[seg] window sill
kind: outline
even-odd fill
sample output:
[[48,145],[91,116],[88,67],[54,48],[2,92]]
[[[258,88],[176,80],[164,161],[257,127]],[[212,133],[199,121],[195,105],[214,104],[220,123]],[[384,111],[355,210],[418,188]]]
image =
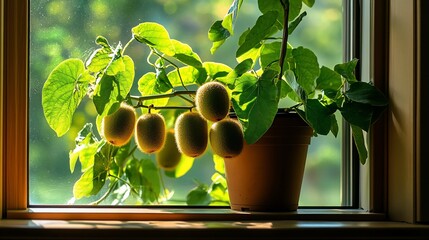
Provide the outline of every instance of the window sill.
[[228,221],[281,220],[298,220],[337,221],[382,221],[386,219],[384,214],[376,213],[371,213],[357,209],[299,209],[295,212],[285,212],[281,213],[265,212],[245,212],[235,211],[228,208],[183,208],[179,207],[173,208],[164,207],[160,208],[114,207],[100,207],[74,206],[72,207],[40,207],[30,208],[26,210],[9,210],[7,213],[7,219],[69,220],[104,220],[127,221]]
[[249,221],[160,221],[115,221],[111,220],[101,221],[75,220],[0,220],[0,239],[129,239],[256,239],[426,239],[429,235],[429,225],[419,225],[396,222],[378,221],[327,221],[305,220],[285,220],[265,221],[261,220]]

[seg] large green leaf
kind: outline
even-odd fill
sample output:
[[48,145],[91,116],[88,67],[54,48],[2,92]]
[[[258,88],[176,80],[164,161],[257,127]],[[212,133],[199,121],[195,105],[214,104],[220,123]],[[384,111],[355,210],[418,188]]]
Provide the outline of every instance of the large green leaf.
[[315,90],[316,84],[316,80],[320,73],[318,61],[316,55],[310,50],[303,47],[299,47],[292,50],[292,54],[296,64],[296,72],[295,70],[297,81],[307,94],[311,94]]
[[243,126],[245,140],[249,144],[255,143],[270,127],[277,112],[278,105],[277,88],[272,79],[259,79],[250,74],[244,74],[239,78],[237,80],[236,85],[232,93],[232,101],[234,109],[239,119]]
[[388,101],[387,99],[381,91],[374,86],[368,83],[364,82],[355,82],[350,85],[349,91],[348,89],[345,93],[346,97],[347,97],[353,101],[371,105],[374,106],[384,106],[388,105]]
[[155,48],[161,52],[166,54],[170,56],[174,56],[175,52],[174,50],[174,46],[170,38],[168,31],[160,24],[152,22],[144,22],[133,28],[132,27],[132,32],[135,39],[140,42],[148,45]]
[[42,93],[42,104],[44,115],[50,127],[56,132],[57,136],[62,136],[68,131],[71,125],[73,115],[76,109],[86,94],[88,87],[88,83],[94,80],[92,76],[84,70],[84,63],[78,59],[69,59],[62,62],[51,72],[43,86]]
[[275,25],[278,14],[278,12],[276,11],[268,11],[263,15],[258,18],[255,24],[248,33],[243,43],[241,44],[236,53],[236,57],[239,57],[259,44],[266,37],[270,34],[272,30],[271,28]]

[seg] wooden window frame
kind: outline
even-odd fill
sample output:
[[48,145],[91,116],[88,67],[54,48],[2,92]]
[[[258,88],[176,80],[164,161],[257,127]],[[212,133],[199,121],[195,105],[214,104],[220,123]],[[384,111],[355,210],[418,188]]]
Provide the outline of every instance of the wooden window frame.
[[[423,177],[424,173],[420,168],[429,165],[422,160],[429,155],[426,150],[420,147],[428,127],[421,129],[423,121],[428,119],[423,107],[427,101],[421,87],[426,86],[422,80],[424,74],[421,66],[424,61],[420,56],[421,42],[423,38],[422,15],[419,11],[425,0],[404,1],[400,0],[372,0],[374,14],[372,34],[373,62],[372,74],[375,85],[391,96],[389,109],[371,131],[369,173],[370,171],[370,198],[367,211],[321,210],[299,210],[298,214],[282,213],[269,213],[253,214],[239,213],[225,209],[163,208],[86,208],[82,207],[70,208],[50,208],[28,209],[27,155],[28,87],[28,0],[0,0],[1,23],[1,79],[0,84],[1,100],[0,123],[1,128],[0,143],[0,168],[2,175],[0,179],[0,196],[1,214],[3,219],[46,219],[69,220],[75,219],[98,220],[170,220],[174,221],[203,220],[333,220],[341,221],[346,220],[377,220],[404,221],[410,223],[428,222],[428,206],[423,203],[429,199],[428,194],[423,190],[429,186]],[[400,23],[407,23],[414,27],[405,27]],[[401,44],[401,52],[394,50]],[[397,32],[398,28],[406,32]]]

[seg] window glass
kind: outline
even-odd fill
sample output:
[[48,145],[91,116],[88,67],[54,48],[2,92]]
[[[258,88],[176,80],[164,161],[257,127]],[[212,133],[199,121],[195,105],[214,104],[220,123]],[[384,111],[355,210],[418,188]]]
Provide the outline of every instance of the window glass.
[[[161,188],[169,189],[165,194],[167,201],[146,201],[133,195],[133,190],[125,183],[107,198],[102,197],[108,190],[108,184],[104,184],[99,192],[92,197],[74,198],[73,187],[82,175],[81,166],[78,162],[72,173],[69,162],[69,154],[75,147],[75,138],[86,122],[91,122],[95,125],[96,110],[91,102],[84,100],[73,117],[73,123],[69,131],[63,136],[57,137],[44,118],[42,106],[42,91],[43,85],[52,69],[62,61],[71,57],[86,59],[98,47],[95,43],[96,36],[105,36],[112,46],[121,42],[124,46],[131,37],[131,28],[142,22],[151,21],[163,24],[172,37],[190,45],[203,61],[213,61],[222,62],[231,66],[236,64],[233,50],[238,40],[238,36],[233,36],[214,55],[210,53],[211,42],[207,39],[207,31],[214,21],[223,18],[229,7],[231,1],[219,0],[204,1],[194,0],[169,1],[165,0],[130,0],[124,1],[110,0],[30,0],[30,48],[29,63],[30,71],[29,82],[29,204],[34,205],[88,204],[101,199],[100,204],[163,204],[186,205],[186,198],[189,191],[200,185],[210,186],[215,172],[211,151],[193,160],[191,169],[182,176],[176,178],[160,169],[159,176]],[[341,166],[341,131],[336,139],[333,135],[313,137],[309,150],[300,202],[300,206],[341,206],[340,186]],[[320,66],[324,65],[330,67],[342,60],[342,0],[324,0],[316,2],[309,15],[305,18],[290,40],[291,45],[299,44],[310,48],[317,54]],[[148,71],[153,71],[147,63],[148,49],[139,44],[133,43],[127,49],[127,53],[134,58],[136,72],[135,82]],[[259,14],[256,1],[246,0],[243,4],[236,27],[237,32],[252,26]],[[136,151],[135,154],[138,159],[149,159],[155,165],[154,155],[145,155]],[[212,205],[224,205],[228,202],[212,201]],[[138,89],[134,87],[130,94],[139,95]]]

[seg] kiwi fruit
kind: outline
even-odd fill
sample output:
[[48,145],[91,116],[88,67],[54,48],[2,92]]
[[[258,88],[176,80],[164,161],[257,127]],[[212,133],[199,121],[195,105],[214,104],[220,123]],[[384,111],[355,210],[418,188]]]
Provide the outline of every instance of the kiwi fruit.
[[166,130],[164,117],[158,113],[147,113],[140,116],[137,120],[135,131],[135,140],[140,151],[147,153],[153,153],[159,151],[163,146],[165,142]]
[[209,134],[210,144],[214,153],[224,158],[231,158],[236,156],[240,154],[243,148],[244,142],[244,137],[243,132],[241,126],[238,121],[228,118],[226,118],[215,123],[211,126]]
[[230,106],[230,100],[228,92],[225,86],[218,82],[212,81],[203,84],[197,89],[195,98],[196,106],[201,115],[208,120],[214,122],[218,121],[225,118],[229,112]]
[[156,159],[158,166],[162,169],[169,171],[171,171],[175,169],[179,163],[181,159],[181,154],[177,147],[175,138],[174,131],[175,130],[171,129],[167,131],[166,136],[165,143],[164,145],[161,149],[156,155]]
[[185,112],[180,115],[176,120],[175,125],[175,136],[177,145],[180,152],[185,155],[191,157],[197,157],[203,154],[207,148],[208,142],[208,124],[206,120],[197,112]]
[[136,120],[136,114],[135,109],[131,106],[125,103],[121,103],[120,107],[113,113],[109,114],[102,119],[101,128],[101,134],[106,140],[106,141],[115,146],[119,147],[124,145],[128,143],[131,138],[133,134]]

